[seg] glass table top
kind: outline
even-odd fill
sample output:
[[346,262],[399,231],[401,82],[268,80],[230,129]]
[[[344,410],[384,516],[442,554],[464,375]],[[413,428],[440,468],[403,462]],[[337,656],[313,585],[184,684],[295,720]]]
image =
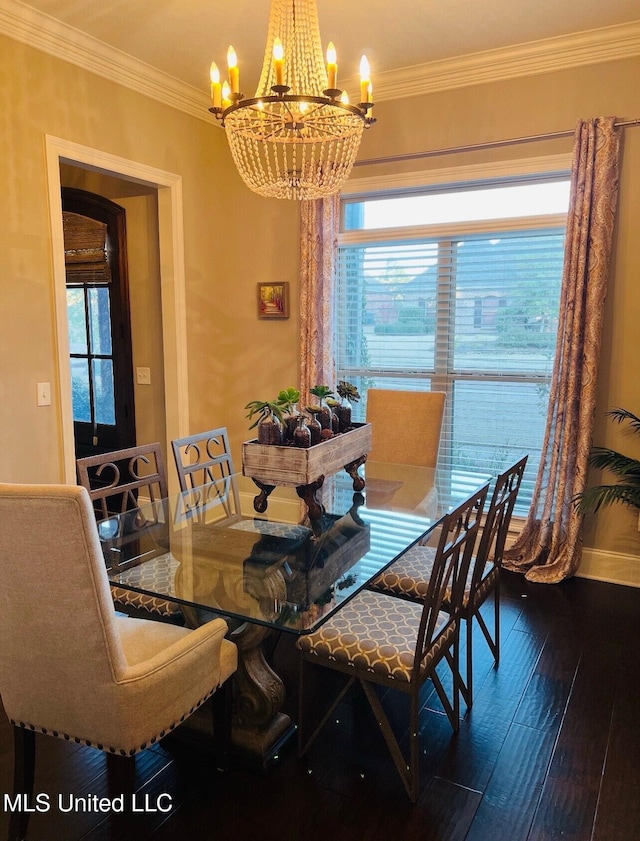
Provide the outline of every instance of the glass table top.
[[411,466],[367,462],[360,470],[367,483],[361,494],[353,491],[351,478],[342,472],[325,480],[320,496],[326,512],[319,520],[310,521],[294,489],[279,487],[271,494],[266,512],[257,514],[252,505],[258,488],[247,478],[237,473],[195,489],[153,502],[141,502],[140,507],[99,522],[98,530],[111,584],[180,603],[190,624],[200,624],[204,614],[213,613],[298,634],[313,630],[413,544],[430,535],[449,506],[440,505],[436,470]]

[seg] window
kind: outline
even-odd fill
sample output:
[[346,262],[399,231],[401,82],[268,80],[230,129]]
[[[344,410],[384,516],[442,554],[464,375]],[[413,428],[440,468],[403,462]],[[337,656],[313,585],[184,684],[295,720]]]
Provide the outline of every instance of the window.
[[541,180],[462,186],[404,195],[343,199],[343,222],[339,245],[335,319],[338,377],[356,383],[363,397],[353,418],[364,421],[368,387],[446,391],[447,403],[439,460],[448,475],[451,499],[461,498],[483,480],[527,451],[531,456],[519,500],[521,514],[528,508],[542,445],[555,346],[569,190],[568,175]]

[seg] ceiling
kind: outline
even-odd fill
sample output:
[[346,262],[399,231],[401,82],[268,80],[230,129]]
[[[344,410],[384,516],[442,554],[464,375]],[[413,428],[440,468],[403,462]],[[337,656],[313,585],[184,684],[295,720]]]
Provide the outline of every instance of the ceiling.
[[[622,25],[640,20],[639,0],[428,0],[362,0],[316,0],[323,47],[332,39],[338,52],[339,84],[356,78],[361,53],[366,53],[372,68],[373,89],[378,91],[377,82],[394,71],[413,67],[416,74],[430,70],[413,66],[442,62],[491,51]],[[83,0],[0,0],[0,16],[6,11],[76,39],[87,35],[150,66],[187,85],[208,93],[208,71],[212,59],[225,68],[227,46],[232,43],[239,56],[242,89],[251,95],[258,82],[267,32],[269,0],[105,0],[98,2]]]

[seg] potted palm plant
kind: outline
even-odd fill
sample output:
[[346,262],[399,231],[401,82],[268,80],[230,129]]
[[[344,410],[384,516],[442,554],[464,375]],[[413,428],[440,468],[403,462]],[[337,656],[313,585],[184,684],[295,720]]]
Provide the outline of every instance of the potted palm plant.
[[[640,460],[630,457],[611,449],[603,447],[593,447],[590,452],[589,463],[594,467],[607,470],[618,477],[618,483],[598,485],[587,489],[577,495],[574,500],[578,510],[584,513],[593,512],[604,506],[619,502],[640,510]],[[640,433],[640,418],[625,409],[617,408],[607,414],[620,424],[626,422],[634,433]]]

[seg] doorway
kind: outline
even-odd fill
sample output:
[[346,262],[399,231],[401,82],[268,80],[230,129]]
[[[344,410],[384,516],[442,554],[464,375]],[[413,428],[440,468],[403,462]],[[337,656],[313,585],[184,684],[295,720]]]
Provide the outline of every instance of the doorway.
[[[161,339],[162,347],[160,365],[163,377],[163,396],[161,410],[151,410],[156,419],[162,411],[162,430],[137,432],[138,440],[162,440],[170,450],[170,440],[189,434],[189,389],[188,385],[183,216],[182,207],[182,178],[178,175],[57,137],[47,135],[45,139],[54,275],[54,300],[58,365],[58,409],[60,436],[61,479],[75,485],[76,477],[66,290],[66,277],[61,205],[61,168],[69,167],[83,171],[87,178],[113,178],[130,187],[143,187],[157,196],[155,220],[159,252],[159,304],[161,308]],[[169,481],[171,490],[177,490],[177,481],[170,472]],[[133,240],[130,236],[129,251],[130,260]],[[84,188],[84,184],[68,185]],[[104,193],[94,188],[91,192]],[[135,328],[133,332],[135,354]]]
[[124,208],[101,196],[80,189],[62,187],[62,203],[74,434],[76,458],[133,446],[136,442],[132,352],[125,212]]

